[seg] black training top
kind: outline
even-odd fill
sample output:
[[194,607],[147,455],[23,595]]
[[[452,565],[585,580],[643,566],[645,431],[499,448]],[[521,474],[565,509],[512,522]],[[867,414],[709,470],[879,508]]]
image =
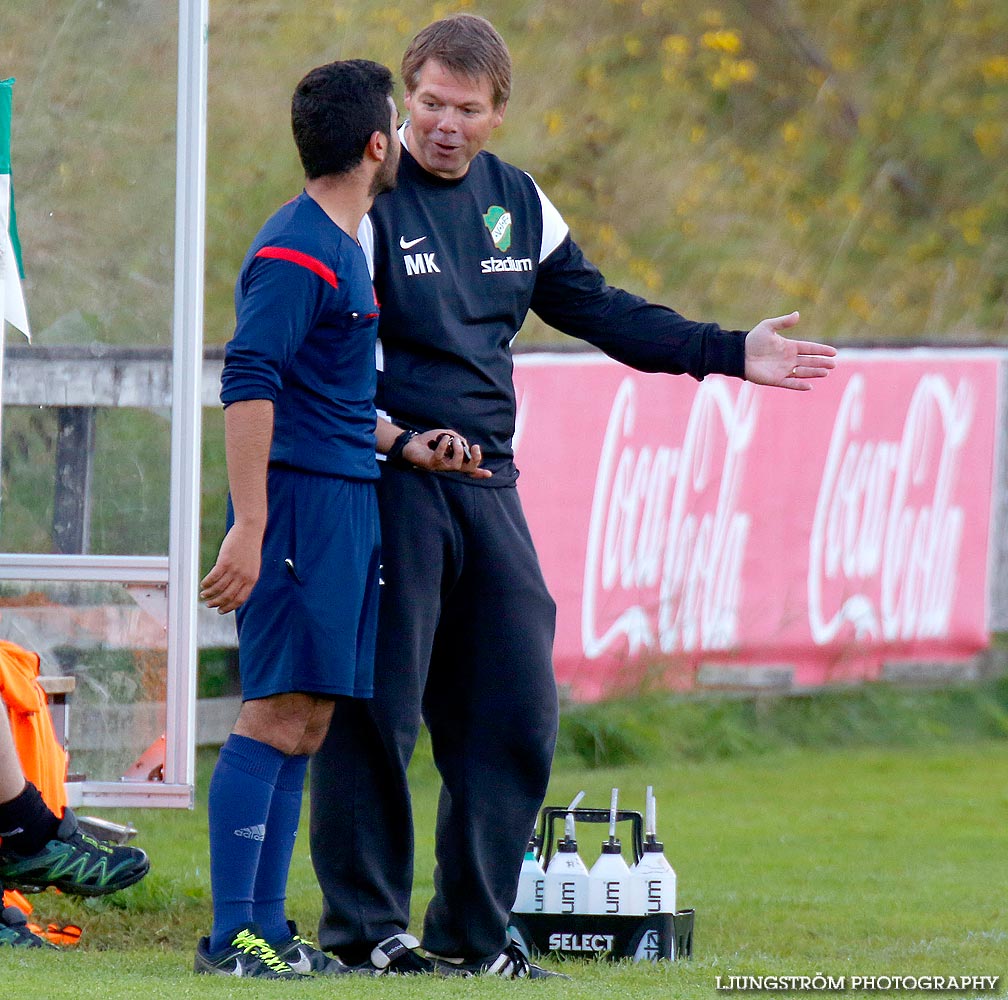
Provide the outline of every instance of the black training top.
[[615,359],[638,370],[691,375],[698,380],[711,373],[744,376],[744,331],[725,331],[716,324],[691,322],[672,310],[609,285],[572,240],[561,217],[529,175],[482,150],[460,180],[443,180],[424,171],[404,146],[395,190],[378,196],[358,235],[372,266],[376,293],[380,305],[377,403],[396,423],[420,429],[442,426],[455,429],[483,449],[484,465],[495,473],[492,479],[467,481],[480,485],[507,486],[516,480],[511,442],[515,427],[515,396],[510,345],[530,308],[552,327],[595,345]]

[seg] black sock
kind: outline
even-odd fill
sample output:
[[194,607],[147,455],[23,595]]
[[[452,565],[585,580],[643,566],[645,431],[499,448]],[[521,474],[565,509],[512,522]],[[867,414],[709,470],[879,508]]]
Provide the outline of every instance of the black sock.
[[11,852],[25,856],[39,853],[48,841],[55,837],[60,821],[46,805],[37,788],[30,782],[26,782],[24,790],[13,799],[0,805],[0,852]]

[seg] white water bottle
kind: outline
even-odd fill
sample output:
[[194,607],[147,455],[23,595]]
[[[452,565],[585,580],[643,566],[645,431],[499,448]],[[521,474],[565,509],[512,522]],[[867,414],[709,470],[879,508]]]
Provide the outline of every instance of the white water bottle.
[[578,853],[573,810],[584,795],[582,790],[571,804],[565,819],[565,837],[558,842],[556,852],[546,866],[544,884],[544,912],[562,914],[585,913],[587,908],[588,870]]
[[609,915],[639,915],[644,912],[640,880],[632,875],[631,870],[622,856],[620,840],[616,836],[616,824],[618,789],[613,788],[612,792],[610,814],[609,837],[602,845],[601,854],[590,870],[588,885],[588,912],[592,914]]
[[652,786],[647,786],[645,834],[642,857],[631,869],[633,875],[639,880],[643,914],[676,913],[677,876],[673,868],[665,856],[663,845],[656,837],[656,804]]
[[533,835],[529,842],[520,870],[516,899],[512,911],[520,913],[544,913],[544,899],[545,873],[538,856],[540,842],[539,838]]

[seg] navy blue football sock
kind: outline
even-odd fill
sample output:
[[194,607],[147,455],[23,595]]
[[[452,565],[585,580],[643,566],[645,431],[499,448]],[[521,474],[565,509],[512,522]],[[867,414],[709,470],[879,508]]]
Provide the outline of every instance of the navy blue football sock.
[[253,919],[261,930],[263,938],[271,944],[277,944],[286,940],[290,935],[285,912],[285,903],[288,877],[300,816],[305,775],[308,761],[308,756],[289,756],[285,760],[278,774],[268,817],[253,894]]
[[253,921],[253,892],[277,777],[287,756],[270,745],[232,733],[222,747],[209,787],[209,828],[213,924],[209,945],[212,954],[230,944],[232,931]]

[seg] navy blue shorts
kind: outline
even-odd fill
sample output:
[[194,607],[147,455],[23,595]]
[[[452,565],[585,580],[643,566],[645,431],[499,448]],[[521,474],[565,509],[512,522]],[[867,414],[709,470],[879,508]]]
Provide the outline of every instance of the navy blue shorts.
[[[379,588],[380,528],[374,483],[271,467],[268,476],[268,520],[264,540],[260,576],[248,599],[235,611],[243,701],[292,692],[365,698],[372,696]],[[232,523],[233,513],[229,498],[228,525]]]

